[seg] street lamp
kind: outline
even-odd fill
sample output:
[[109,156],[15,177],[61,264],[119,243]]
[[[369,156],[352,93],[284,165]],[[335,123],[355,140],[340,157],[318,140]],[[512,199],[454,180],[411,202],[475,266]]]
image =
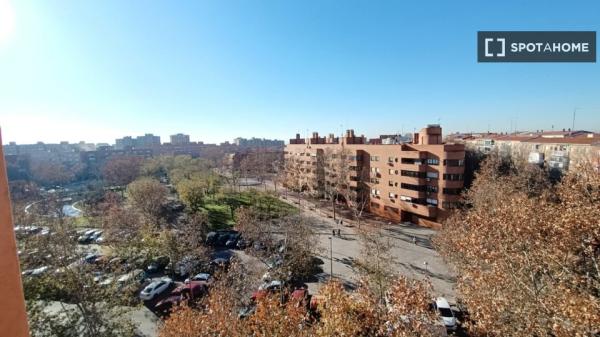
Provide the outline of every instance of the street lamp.
[[330,280],[332,279],[333,275],[333,265],[332,248],[332,236],[329,236],[330,244]]

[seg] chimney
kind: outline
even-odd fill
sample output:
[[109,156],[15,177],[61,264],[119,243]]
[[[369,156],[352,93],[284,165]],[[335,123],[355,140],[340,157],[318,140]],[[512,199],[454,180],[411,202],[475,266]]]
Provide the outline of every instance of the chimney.
[[413,144],[419,144],[419,133],[414,133],[413,136]]

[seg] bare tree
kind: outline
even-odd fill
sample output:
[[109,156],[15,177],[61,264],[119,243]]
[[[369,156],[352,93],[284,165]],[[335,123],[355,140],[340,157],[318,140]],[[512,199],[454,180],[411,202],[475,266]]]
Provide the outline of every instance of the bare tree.
[[123,186],[128,184],[135,180],[139,176],[143,161],[143,159],[139,157],[121,156],[123,157],[116,157],[108,161],[102,168],[102,176],[110,185]]
[[168,192],[166,187],[156,180],[149,178],[141,178],[129,184],[127,188],[127,197],[132,207],[141,212],[142,215],[155,226],[159,226],[161,217],[162,207],[166,200],[167,194]]

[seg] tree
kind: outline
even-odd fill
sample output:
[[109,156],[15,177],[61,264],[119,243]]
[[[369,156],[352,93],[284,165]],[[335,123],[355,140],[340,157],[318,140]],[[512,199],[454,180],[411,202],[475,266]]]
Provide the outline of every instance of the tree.
[[366,286],[378,297],[379,301],[383,303],[385,294],[387,292],[393,276],[391,266],[395,264],[395,259],[391,251],[394,246],[391,240],[379,229],[364,228],[359,230],[360,238],[362,242],[361,256],[357,263],[358,269],[362,276],[362,279]]
[[279,253],[283,256],[283,261],[280,267],[276,268],[274,277],[278,279],[286,279],[290,278],[294,281],[302,281],[319,272],[318,267],[318,263],[315,258],[319,253],[318,239],[313,229],[315,227],[309,218],[299,215],[294,215],[283,218],[277,222],[278,231],[284,240],[283,250]]
[[31,175],[34,181],[42,185],[46,186],[50,186],[63,184],[73,180],[75,176],[75,172],[71,170],[66,166],[60,163],[47,162],[46,161],[42,162],[36,162],[31,165]]
[[445,333],[445,328],[439,324],[437,313],[430,308],[431,299],[430,286],[426,283],[400,278],[392,285],[393,292],[389,293],[387,305],[380,304],[369,290],[362,287],[351,293],[345,291],[342,284],[334,281],[324,284],[316,298],[318,319],[295,299],[282,303],[279,295],[272,294],[256,300],[254,313],[245,319],[238,319],[237,314],[239,306],[231,295],[232,291],[225,282],[218,282],[203,303],[202,310],[195,310],[185,306],[174,312],[164,323],[159,332],[159,337],[189,337],[220,336],[225,337],[268,336],[313,337],[348,336],[399,337],[416,336],[437,336],[441,334],[440,327]]
[[102,168],[101,173],[103,178],[110,184],[116,186],[123,186],[128,184],[135,180],[140,175],[140,171],[143,161],[143,159],[139,157],[125,156],[111,158]]
[[201,210],[203,205],[206,194],[206,182],[198,177],[195,177],[191,179],[184,179],[180,181],[177,185],[177,191],[181,199],[190,210],[192,212],[197,212]]
[[471,190],[465,196],[467,207],[449,219],[434,241],[440,252],[460,271],[457,283],[458,290],[474,322],[470,328],[476,334],[507,336],[533,335],[540,336],[560,336],[591,335],[600,330],[600,301],[598,297],[600,286],[600,270],[598,266],[600,240],[600,176],[590,168],[579,168],[571,172],[555,187],[546,184],[544,175],[534,167],[531,171],[515,169],[519,166],[494,155],[487,158],[477,175]]
[[46,218],[46,223],[53,231],[52,235],[34,236],[28,237],[23,244],[32,252],[37,252],[37,257],[33,259],[22,259],[22,269],[28,269],[38,267],[42,263],[49,268],[45,273],[32,277],[25,277],[23,281],[24,294],[26,299],[31,332],[32,336],[63,336],[67,337],[76,336],[93,337],[134,336],[134,328],[131,322],[125,317],[126,309],[120,306],[120,296],[114,296],[118,289],[111,287],[99,287],[93,279],[93,265],[78,263],[70,263],[80,254],[75,241],[71,239],[69,235],[73,230],[72,225],[69,221],[59,222],[55,221],[51,218]]
[[132,207],[140,212],[145,219],[155,226],[159,226],[163,204],[165,203],[168,191],[166,187],[156,180],[151,178],[139,178],[128,185],[127,190],[127,197]]
[[341,196],[346,194],[346,189],[348,189],[350,175],[349,166],[347,162],[348,151],[327,148],[319,158],[318,167],[322,167],[324,172],[324,178],[322,182],[323,192],[326,199],[330,200],[333,211],[333,219],[336,220],[336,205],[338,200]]

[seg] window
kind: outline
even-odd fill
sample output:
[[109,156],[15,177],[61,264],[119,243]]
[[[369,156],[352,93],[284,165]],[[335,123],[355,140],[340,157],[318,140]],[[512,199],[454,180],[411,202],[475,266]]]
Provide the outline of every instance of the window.
[[443,191],[444,194],[451,195],[459,195],[461,193],[461,189],[459,188],[444,188]]
[[444,180],[455,181],[462,181],[463,179],[463,174],[444,174],[443,177]]
[[427,164],[430,165],[439,165],[439,159],[435,158],[428,158],[427,160]]
[[389,169],[389,172],[387,172],[391,175],[394,174],[394,170],[393,169]]
[[397,198],[397,195],[391,192],[389,194],[389,198],[392,199],[393,199]]
[[437,199],[427,198],[426,201],[428,205],[433,205],[437,206],[438,204],[438,203]]
[[391,179],[388,183],[388,186],[394,186],[393,180],[392,182]]
[[401,170],[401,175],[404,176],[412,177],[417,178],[424,178],[426,177],[426,173],[424,172],[420,172],[404,170]]
[[378,203],[372,202],[370,204],[372,208],[380,208],[380,205]]
[[427,176],[427,178],[438,179],[439,175],[437,172],[427,172],[426,178]]
[[426,187],[426,191],[428,192],[437,193],[438,191],[438,187],[436,186],[427,185]]
[[445,160],[444,161],[444,165],[452,167],[459,167],[464,166],[464,160],[460,160],[449,159]]
[[426,186],[424,185],[418,185],[403,183],[401,183],[401,188],[410,190],[419,191],[423,191],[423,193],[426,189]]
[[401,163],[404,164],[410,164],[421,165],[421,159],[407,158],[401,158]]
[[388,157],[388,162],[390,163],[394,162],[394,157]]
[[400,196],[400,199],[404,201],[411,202],[412,200],[412,198],[408,196]]
[[444,201],[442,204],[442,207],[445,209],[451,209],[456,208],[460,205],[458,203],[454,202],[448,202]]
[[370,160],[373,161],[379,161],[379,157],[377,156],[371,156]]
[[371,194],[376,196],[380,195],[380,191],[376,189],[371,189]]

